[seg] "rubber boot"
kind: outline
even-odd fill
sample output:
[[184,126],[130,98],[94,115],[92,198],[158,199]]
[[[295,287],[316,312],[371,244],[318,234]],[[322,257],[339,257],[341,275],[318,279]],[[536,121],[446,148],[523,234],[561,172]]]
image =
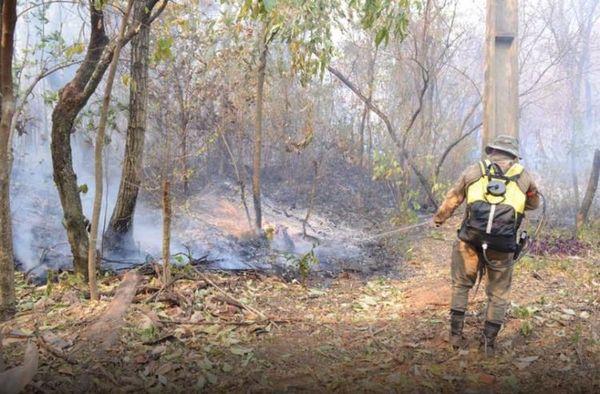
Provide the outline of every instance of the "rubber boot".
[[464,322],[465,318],[465,312],[463,311],[451,310],[450,339],[450,343],[455,350],[462,348],[465,344],[465,339],[463,335]]
[[487,321],[485,321],[484,329],[481,338],[480,342],[481,348],[484,352],[487,357],[495,357],[495,341],[498,334],[501,328],[501,324],[494,323]]

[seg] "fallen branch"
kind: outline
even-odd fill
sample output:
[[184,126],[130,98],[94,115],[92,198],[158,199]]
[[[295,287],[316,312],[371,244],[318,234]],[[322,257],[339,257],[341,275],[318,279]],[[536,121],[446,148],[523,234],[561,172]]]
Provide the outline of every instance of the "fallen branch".
[[168,341],[173,340],[177,340],[178,338],[172,334],[167,334],[163,336],[154,340],[143,342],[144,345],[155,345]]
[[23,390],[27,385],[31,383],[37,371],[39,362],[39,354],[37,348],[33,342],[29,342],[25,351],[24,360],[23,364],[0,373],[0,391],[4,394],[17,394]]
[[192,321],[170,320],[159,320],[159,322],[164,324],[181,325],[233,325],[240,326],[257,324],[257,321],[227,321],[223,320],[219,321],[198,321],[196,322]]
[[218,295],[214,297],[214,299],[241,309],[244,309],[244,306],[236,300],[229,296],[219,295]]
[[119,329],[123,323],[123,317],[127,311],[136,293],[137,286],[141,278],[137,271],[128,271],[125,275],[106,311],[102,316],[83,333],[82,337],[83,341],[77,349],[87,348],[90,342],[97,342],[103,350],[107,350],[117,341]]
[[156,292],[147,298],[144,302],[146,304],[154,300],[165,291],[170,287],[178,280],[181,278],[172,278],[169,282],[165,284]]
[[53,356],[64,360],[68,363],[72,365],[76,365],[77,361],[73,358],[61,350],[56,348],[48,343],[47,343],[45,339],[41,335],[37,337],[37,341],[41,348],[45,350]]

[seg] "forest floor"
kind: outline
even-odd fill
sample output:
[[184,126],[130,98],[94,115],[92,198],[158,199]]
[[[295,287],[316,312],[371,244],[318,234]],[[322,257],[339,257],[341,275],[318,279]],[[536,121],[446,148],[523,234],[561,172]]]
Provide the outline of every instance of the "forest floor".
[[[65,273],[56,282],[39,288],[21,283],[18,288],[19,312],[15,319],[2,324],[2,359],[7,367],[21,364],[27,343],[32,342],[39,348],[39,367],[27,392],[435,392],[600,392],[600,254],[596,244],[576,256],[525,257],[515,268],[511,308],[504,328],[499,335],[497,357],[488,359],[477,349],[485,299],[485,278],[471,303],[465,329],[470,343],[468,348],[457,352],[448,345],[449,255],[455,236],[452,224],[441,230],[430,230],[414,242],[401,264],[407,275],[401,278],[363,277],[347,272],[325,282],[312,277],[305,283],[254,273],[235,274],[199,272],[190,267],[174,271],[175,283],[164,290],[153,274],[133,283],[133,303],[125,303],[124,321],[114,315],[116,302],[109,306],[121,281],[112,275],[101,280],[102,301],[91,302],[85,298],[84,285]],[[99,331],[97,321],[105,323]]]

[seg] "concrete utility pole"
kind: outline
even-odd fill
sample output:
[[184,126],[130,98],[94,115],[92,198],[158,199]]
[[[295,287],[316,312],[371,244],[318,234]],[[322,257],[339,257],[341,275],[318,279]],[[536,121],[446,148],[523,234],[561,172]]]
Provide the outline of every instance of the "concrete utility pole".
[[497,135],[507,134],[518,138],[518,4],[518,0],[487,0],[485,84],[484,91],[484,116],[482,142],[484,146]]

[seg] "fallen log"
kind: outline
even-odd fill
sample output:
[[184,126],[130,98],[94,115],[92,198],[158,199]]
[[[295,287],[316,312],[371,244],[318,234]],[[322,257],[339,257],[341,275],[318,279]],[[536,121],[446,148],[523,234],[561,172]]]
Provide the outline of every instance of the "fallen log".
[[104,314],[94,323],[85,330],[81,337],[82,341],[77,349],[81,349],[90,345],[96,345],[102,350],[107,351],[116,343],[120,329],[124,323],[123,318],[134,298],[141,277],[137,271],[129,271],[124,275],[123,280],[118,287],[114,297]]
[[25,351],[24,360],[23,364],[0,373],[0,393],[5,394],[16,394],[20,392],[30,383],[31,383],[38,369],[39,359],[38,349],[33,342],[29,342]]

